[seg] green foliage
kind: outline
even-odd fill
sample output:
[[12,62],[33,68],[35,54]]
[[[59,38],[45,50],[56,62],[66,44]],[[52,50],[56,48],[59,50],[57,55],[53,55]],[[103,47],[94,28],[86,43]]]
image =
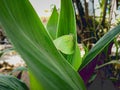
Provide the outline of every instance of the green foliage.
[[30,88],[31,90],[35,90],[39,89],[40,90],[44,90],[42,86],[42,84],[40,84],[40,83],[32,73],[32,72],[29,71],[30,83]]
[[9,75],[10,76],[6,75],[1,75],[0,73],[0,90],[29,90],[25,83],[24,83],[21,81],[14,77]]
[[55,38],[56,39],[57,28],[58,20],[58,13],[56,7],[54,7],[52,14],[48,22],[46,28],[47,26],[47,30],[54,41]]
[[[38,79],[34,81],[37,82],[38,82],[41,87],[42,85],[43,90],[68,90],[74,89],[75,90],[85,90],[85,88],[84,84],[82,80],[78,74],[73,68],[65,59],[59,52],[56,48],[54,44],[43,25],[39,19],[33,8],[29,2],[28,0],[18,0],[20,1],[13,0],[12,2],[10,1],[0,0],[0,7],[1,5],[0,12],[0,20],[1,24],[7,35],[10,39],[12,43],[15,47],[16,49],[25,61],[30,71],[32,72],[34,79]],[[72,13],[70,13],[68,12],[71,12],[71,9],[63,9],[67,11],[65,12],[73,15],[74,15],[72,4],[72,1],[70,0],[61,0],[62,1],[61,5],[65,8],[65,6],[68,7],[68,6],[72,8]],[[74,24],[75,27],[75,18],[71,16],[68,20],[71,18],[73,18],[70,22],[66,22],[66,26],[67,24],[71,25]],[[62,13],[61,16],[62,16],[66,13]],[[36,86],[31,89],[35,88],[35,90],[36,90]],[[63,3],[67,3],[67,5],[65,4]]]
[[75,15],[74,16],[74,11],[72,3],[72,0],[67,1],[69,0],[61,0],[61,7],[59,20],[58,25],[57,37],[60,37],[64,35],[68,35],[72,34],[74,37],[72,38],[74,38],[73,42],[74,40],[74,45],[73,50],[74,48],[74,52],[72,55],[68,55],[66,56],[65,54],[65,57],[69,63],[73,66],[76,71],[78,70],[81,64],[82,60],[81,56],[80,55],[80,50],[78,49],[77,40],[76,24]]
[[[30,72],[29,74],[31,79],[31,89],[34,90],[38,89],[43,90],[85,90],[85,86],[81,78],[78,74],[77,72],[78,68],[82,69],[84,67],[89,63],[107,46],[114,38],[119,32],[120,34],[119,26],[110,31],[98,41],[94,47],[87,54],[83,60],[82,59],[80,55],[80,51],[77,44],[76,24],[73,6],[72,5],[72,0],[61,0],[61,4],[60,17],[57,13],[56,9],[54,8],[53,12],[47,25],[47,31],[46,29],[43,25],[38,16],[35,12],[33,8],[28,0],[12,0],[12,2],[8,0],[0,0],[0,23],[5,31],[8,37],[9,38],[16,49],[22,57],[26,63]],[[60,53],[59,50],[64,53],[65,53],[65,55]],[[67,47],[69,43],[70,47]],[[54,15],[55,17],[57,19],[54,19]],[[23,90],[25,89],[21,89],[19,90]]]
[[16,72],[18,71],[23,72],[23,71],[27,71],[29,70],[25,67],[19,67],[15,69],[11,72],[10,73],[11,75]]
[[87,64],[91,62],[103,49],[104,51],[104,49],[115,37],[117,35],[120,33],[120,25],[116,27],[111,30],[102,37],[95,45],[88,53],[83,60],[82,65],[81,64],[80,69],[84,68]]
[[74,41],[73,35],[66,35],[62,36],[54,40],[54,43],[57,49],[61,51],[62,53],[67,54],[73,54],[74,52],[74,43],[73,39]]
[[96,69],[99,69],[107,65],[112,64],[118,64],[119,66],[120,62],[120,61],[116,60],[111,60],[113,61],[110,61],[101,65],[96,67]]
[[13,48],[10,48],[2,50],[0,52],[0,57],[4,54],[13,50],[15,50]]

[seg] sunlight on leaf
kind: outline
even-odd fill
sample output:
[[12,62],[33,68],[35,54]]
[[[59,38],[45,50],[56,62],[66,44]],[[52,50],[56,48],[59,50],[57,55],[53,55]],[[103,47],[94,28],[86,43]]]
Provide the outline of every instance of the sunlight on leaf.
[[74,39],[73,35],[66,35],[62,36],[54,40],[54,43],[57,49],[61,51],[62,53],[67,54],[73,54],[74,52]]

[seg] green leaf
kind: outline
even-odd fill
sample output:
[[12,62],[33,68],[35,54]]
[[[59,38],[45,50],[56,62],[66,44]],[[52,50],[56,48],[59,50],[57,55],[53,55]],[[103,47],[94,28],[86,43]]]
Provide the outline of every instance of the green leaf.
[[96,70],[101,68],[107,65],[111,64],[115,64],[117,65],[115,66],[120,65],[120,61],[116,60],[111,60],[113,61],[110,61],[101,65],[100,65],[95,68]]
[[54,6],[53,10],[52,15],[51,15],[46,27],[47,27],[47,30],[51,36],[53,40],[56,39],[57,26],[58,20],[58,13],[56,7]]
[[119,34],[120,32],[120,25],[116,27],[111,30],[102,37],[95,45],[88,53],[84,59],[83,58],[83,62],[80,68],[81,70],[83,68],[95,58],[107,45],[115,38],[115,36]]
[[18,71],[23,72],[23,71],[27,71],[29,70],[25,67],[17,67],[19,68],[15,68],[12,72],[9,73],[10,75]]
[[12,43],[15,47],[16,49],[25,61],[29,69],[37,80],[39,82],[40,86],[42,86],[44,90],[73,90],[71,89],[78,90],[85,90],[85,87],[83,82],[79,75],[65,59],[58,51],[52,41],[44,27],[44,26],[39,19],[33,8],[28,0],[12,0],[12,2],[9,0],[0,0],[0,22],[7,35],[10,39]]
[[62,36],[58,38],[53,41],[57,49],[61,51],[62,53],[67,54],[73,54],[74,52],[74,39],[73,35],[66,35]]
[[82,59],[79,47],[77,46],[79,45],[76,45],[75,54],[73,55],[73,59],[71,63],[72,65],[75,69],[77,71],[82,63]]
[[9,52],[15,49],[11,48],[8,48],[8,49],[1,50],[0,53],[0,57],[4,54]]
[[72,0],[61,0],[61,2],[60,15],[58,27],[57,36],[58,37],[65,35],[73,34],[75,37],[76,40],[76,34],[77,36],[76,31],[76,22],[74,13],[74,9],[72,4]]
[[29,90],[25,83],[24,83],[16,78],[12,76],[5,75],[1,75],[0,73],[0,90]]
[[80,51],[78,51],[79,49],[77,45],[77,39],[76,26],[76,22],[74,13],[74,9],[72,4],[72,0],[61,0],[61,5],[60,16],[58,26],[57,37],[60,37],[64,35],[68,35],[73,34],[74,38],[74,44],[75,42],[74,48],[75,52],[71,55],[69,55],[65,56],[68,62],[73,66],[76,71],[77,71],[81,64],[82,60],[80,55]]
[[0,52],[0,57],[4,54],[1,50]]
[[41,90],[45,90],[43,88],[36,78],[32,73],[32,72],[29,71],[30,84],[30,90],[39,90],[37,89]]

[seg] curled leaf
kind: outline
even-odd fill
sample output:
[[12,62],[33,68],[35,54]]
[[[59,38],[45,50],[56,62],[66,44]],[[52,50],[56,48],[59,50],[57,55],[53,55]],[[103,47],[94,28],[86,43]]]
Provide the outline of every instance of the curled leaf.
[[74,39],[73,35],[66,35],[62,36],[54,40],[54,43],[57,49],[61,51],[62,53],[67,54],[73,54],[74,52]]

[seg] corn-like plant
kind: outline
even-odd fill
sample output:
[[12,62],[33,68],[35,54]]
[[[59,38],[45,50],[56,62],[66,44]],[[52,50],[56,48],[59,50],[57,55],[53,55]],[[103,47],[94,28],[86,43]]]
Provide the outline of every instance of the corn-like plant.
[[[60,14],[58,14],[56,8],[53,9],[53,12],[50,18],[46,27],[46,29],[40,20],[38,16],[28,0],[0,0],[0,23],[3,29],[6,33],[8,37],[11,41],[15,48],[19,53],[26,63],[28,67],[29,71],[31,87],[31,90],[86,90],[86,88],[82,79],[78,73],[77,71],[82,69],[84,67],[90,62],[91,62],[93,58],[97,56],[104,48],[106,46],[110,43],[119,32],[120,34],[120,25],[109,32],[99,40],[90,52],[82,59],[80,55],[80,51],[77,44],[76,24],[73,6],[72,4],[72,0],[61,0],[61,3]],[[12,89],[15,90],[17,89]]]

